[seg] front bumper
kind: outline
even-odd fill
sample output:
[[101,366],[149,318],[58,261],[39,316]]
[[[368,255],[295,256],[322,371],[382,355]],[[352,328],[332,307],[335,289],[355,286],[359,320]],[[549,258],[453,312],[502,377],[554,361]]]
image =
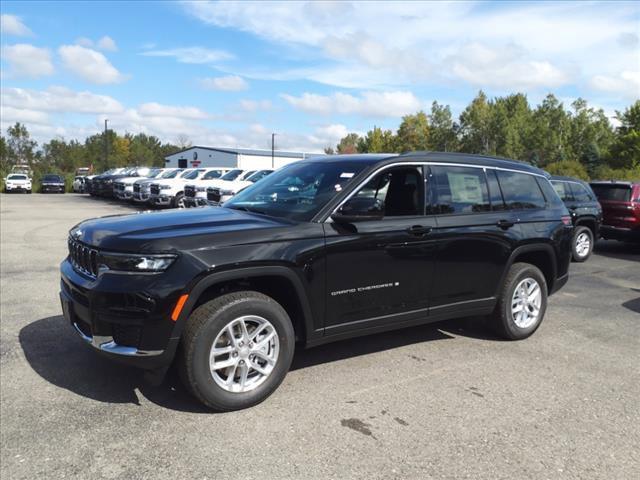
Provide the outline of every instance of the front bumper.
[[173,200],[174,197],[172,196],[160,194],[157,195],[151,194],[148,201],[150,204],[158,206],[168,206],[172,204]]
[[65,189],[64,185],[42,185],[40,189],[41,193],[50,193],[48,192],[55,193],[64,193]]
[[126,275],[111,275],[92,279],[75,270],[69,261],[65,260],[61,265],[60,299],[64,316],[78,336],[88,345],[101,354],[117,361],[148,370],[156,370],[164,368],[171,364],[179,341],[179,334],[175,334],[177,324],[170,319],[170,314],[181,291],[167,293],[163,291],[163,296],[153,296],[148,292],[158,290],[155,284],[160,276]]
[[32,188],[31,185],[5,185],[7,192],[11,192],[18,191],[22,192],[27,191],[31,191]]
[[135,202],[141,203],[145,203],[149,202],[150,194],[147,190],[147,192],[133,192],[132,195],[132,200]]
[[208,204],[206,198],[198,197],[184,197],[184,201],[185,207],[196,207],[207,206]]
[[126,190],[121,191],[117,191],[115,194],[116,198],[120,200],[129,200],[133,198],[133,192],[125,189]]

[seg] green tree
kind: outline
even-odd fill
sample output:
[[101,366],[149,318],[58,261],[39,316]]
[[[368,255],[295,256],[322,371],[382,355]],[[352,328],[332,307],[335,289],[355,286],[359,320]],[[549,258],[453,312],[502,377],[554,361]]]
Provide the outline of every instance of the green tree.
[[353,154],[358,152],[358,146],[360,138],[358,134],[354,133],[350,133],[342,138],[336,147],[337,154]]
[[449,105],[441,105],[434,101],[431,107],[431,111],[429,117],[429,126],[428,149],[434,151],[457,151],[459,148],[457,133],[458,126],[454,122]]
[[492,154],[495,150],[495,145],[493,145],[494,135],[492,131],[494,127],[492,120],[492,104],[488,101],[486,95],[481,90],[468,107],[461,113],[460,118],[461,150],[467,153]]
[[[571,152],[569,147],[571,130],[570,118],[563,105],[553,94],[549,94],[534,111],[532,117],[532,128],[529,140],[529,161],[543,167],[549,163],[571,159]],[[532,160],[537,159],[537,164]]]
[[368,131],[365,137],[360,138],[358,142],[358,151],[362,153],[374,153],[393,152],[395,148],[395,139],[391,130],[383,130],[380,128],[375,126],[372,130]]
[[545,170],[553,175],[557,175],[568,176],[585,180],[589,180],[589,175],[582,163],[574,160],[564,160],[566,161],[553,162],[546,165]]
[[571,104],[573,110],[570,115],[570,132],[568,142],[567,151],[571,158],[580,160],[585,166],[592,176],[597,168],[602,162],[603,158],[607,154],[613,141],[613,130],[609,121],[602,109],[596,110],[589,107],[586,100],[579,98]]
[[401,152],[428,150],[429,146],[429,124],[427,115],[422,110],[413,115],[407,115],[403,117],[397,132],[396,143],[396,151]]
[[610,152],[608,163],[613,167],[632,168],[640,166],[640,99],[622,112],[616,112],[616,118],[621,123],[615,132],[615,139]]
[[496,155],[517,160],[527,160],[528,154],[527,142],[531,131],[531,110],[526,95],[519,93],[495,99],[490,105],[491,109],[491,116],[489,134]]
[[36,157],[37,142],[31,139],[30,135],[25,125],[18,122],[14,125],[7,128],[7,142],[9,157],[9,163],[13,164],[20,163],[31,164]]

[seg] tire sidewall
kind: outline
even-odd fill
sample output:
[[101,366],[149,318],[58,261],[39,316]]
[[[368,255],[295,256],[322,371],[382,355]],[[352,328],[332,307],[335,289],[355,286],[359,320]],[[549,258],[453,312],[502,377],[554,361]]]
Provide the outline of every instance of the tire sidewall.
[[[532,266],[528,266],[520,271],[505,288],[502,314],[504,327],[510,338],[515,339],[523,339],[528,337],[536,331],[544,318],[547,306],[547,284],[544,276],[538,268]],[[516,288],[520,282],[527,278],[532,278],[537,282],[541,289],[542,298],[539,316],[536,322],[528,328],[520,328],[514,322],[511,310],[512,299]]]
[[[577,227],[573,237],[572,246],[572,256],[574,261],[579,262],[583,262],[587,260],[590,256],[593,250],[594,246],[594,237],[591,231],[588,227]],[[579,256],[576,249],[576,244],[578,236],[583,233],[586,233],[589,237],[590,243],[589,250],[585,256]]]
[[[269,396],[281,383],[289,369],[293,356],[295,345],[294,332],[287,314],[277,303],[249,297],[231,304],[221,309],[211,316],[203,325],[195,340],[191,350],[192,358],[192,377],[200,394],[218,407],[228,410],[242,409],[257,404]],[[266,380],[256,388],[248,392],[240,393],[228,392],[217,385],[212,376],[209,365],[209,354],[214,341],[220,332],[229,322],[243,315],[257,315],[266,319],[274,326],[280,342],[278,359],[274,369]]]

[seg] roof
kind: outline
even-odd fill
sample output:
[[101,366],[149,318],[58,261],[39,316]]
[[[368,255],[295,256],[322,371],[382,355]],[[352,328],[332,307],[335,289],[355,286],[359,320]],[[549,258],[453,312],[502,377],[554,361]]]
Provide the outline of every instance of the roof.
[[577,178],[566,176],[552,175],[549,180],[565,181],[586,184],[587,182]]
[[589,181],[590,185],[609,186],[630,186],[634,185],[639,182],[628,181],[608,180],[596,180],[594,181]]
[[[410,162],[418,159],[427,163],[432,162],[454,163],[461,164],[490,166],[533,173],[547,177],[550,175],[543,170],[526,163],[518,161],[482,155],[446,152],[430,152],[421,151],[404,153],[400,155],[391,153],[371,154],[331,155],[322,157],[321,161],[358,161],[372,164],[387,160],[394,160],[394,162]],[[313,156],[305,161],[314,161]]]
[[[200,146],[195,145],[181,150],[165,156],[165,158],[171,156],[180,154],[197,148],[198,149],[228,153],[245,155],[262,156],[271,156],[273,150],[267,149],[252,149],[230,148],[223,148]],[[278,150],[274,150],[273,153],[275,157],[301,158],[301,159],[313,156],[325,156],[325,154],[317,153],[295,152],[290,152]]]

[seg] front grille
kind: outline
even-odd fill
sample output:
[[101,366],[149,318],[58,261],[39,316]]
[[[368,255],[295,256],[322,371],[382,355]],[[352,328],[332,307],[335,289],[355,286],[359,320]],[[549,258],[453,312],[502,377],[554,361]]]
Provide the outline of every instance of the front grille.
[[137,326],[118,324],[114,323],[112,326],[112,336],[115,343],[122,346],[137,348],[139,347],[142,330],[142,326]]
[[160,192],[160,188],[158,184],[152,184],[150,187],[150,193],[156,195],[158,195]]
[[133,187],[133,192],[135,193],[139,193],[140,191],[140,185],[138,184],[134,184]]
[[123,183],[116,183],[114,189],[117,191],[121,191],[121,192],[125,190],[125,184]]
[[219,202],[221,197],[220,190],[216,188],[209,188],[207,191],[207,200],[215,202]]
[[190,197],[192,198],[196,196],[196,191],[195,187],[191,185],[187,185],[184,189],[184,193],[185,197]]
[[68,244],[70,261],[75,269],[83,273],[92,277],[96,277],[98,273],[98,250],[86,246],[79,242],[69,237]]

